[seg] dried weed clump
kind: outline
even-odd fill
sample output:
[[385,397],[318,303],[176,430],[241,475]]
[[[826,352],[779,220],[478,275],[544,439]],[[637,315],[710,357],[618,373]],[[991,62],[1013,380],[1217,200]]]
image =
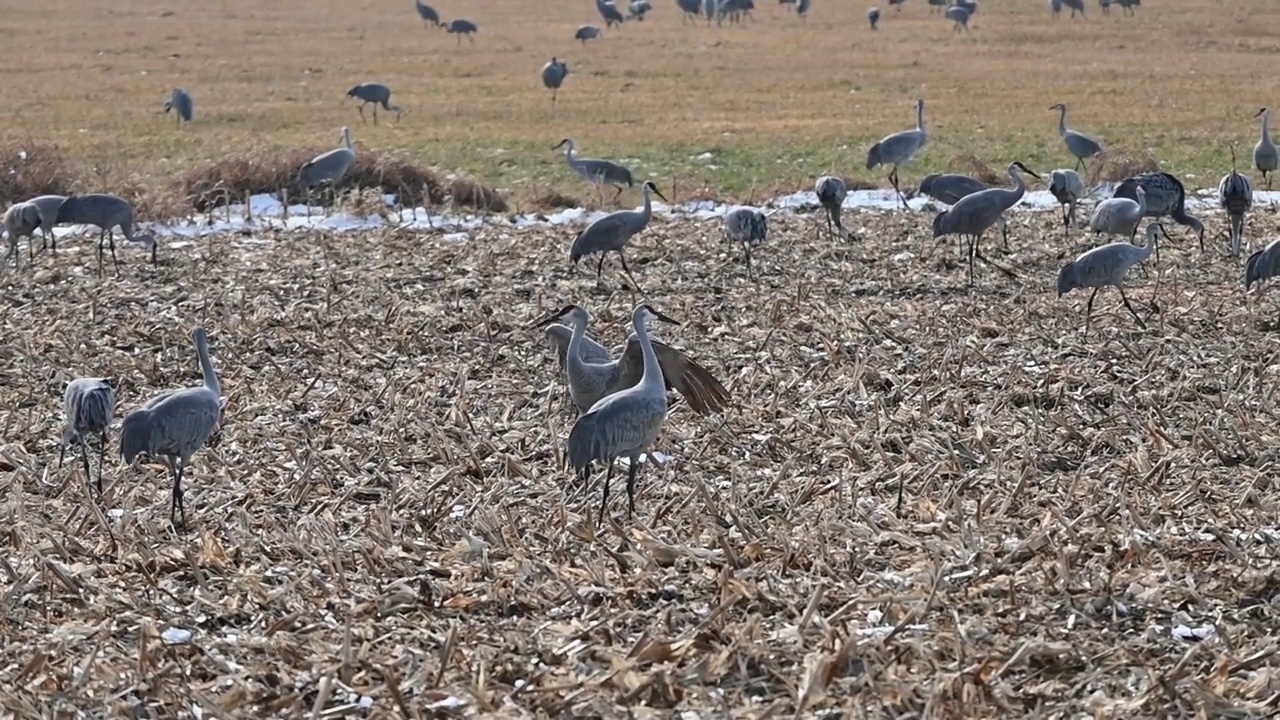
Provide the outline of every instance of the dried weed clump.
[[46,194],[68,195],[74,190],[81,171],[65,152],[58,146],[35,140],[10,140],[0,143],[0,201],[7,204]]
[[1160,162],[1151,150],[1145,150],[1135,154],[1123,149],[1118,149],[1105,152],[1102,163],[1094,164],[1088,174],[1089,183],[1104,182],[1119,182],[1142,173],[1157,172],[1161,170]]

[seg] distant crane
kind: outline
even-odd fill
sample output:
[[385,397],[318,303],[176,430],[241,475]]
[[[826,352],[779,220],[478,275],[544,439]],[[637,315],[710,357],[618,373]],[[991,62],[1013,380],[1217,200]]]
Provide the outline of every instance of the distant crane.
[[1145,323],[1131,305],[1123,289],[1123,278],[1128,269],[1145,261],[1151,254],[1161,230],[1156,222],[1150,222],[1146,230],[1146,243],[1140,247],[1127,242],[1115,242],[1089,250],[1068,263],[1060,270],[1057,281],[1058,298],[1077,288],[1093,288],[1086,307],[1085,334],[1088,332],[1093,301],[1099,289],[1112,285],[1120,291],[1124,305],[1131,313],[1140,327],[1145,327]]
[[[642,352],[638,336],[632,333],[620,357],[614,358],[610,351],[586,335],[590,314],[578,305],[567,305],[533,323],[530,328],[545,326],[544,334],[556,354],[573,402],[580,413],[584,413],[603,398],[637,384],[641,379],[643,368]],[[666,388],[677,391],[697,414],[703,415],[723,411],[731,400],[729,393],[712,374],[681,351],[653,338],[652,343],[663,375]],[[555,322],[561,319],[569,321],[569,327]]]
[[322,153],[306,163],[299,169],[298,184],[309,192],[319,186],[336,187],[353,164],[356,156],[349,129],[345,125],[341,131],[342,147]]
[[1242,251],[1244,222],[1245,215],[1251,209],[1253,200],[1253,189],[1248,177],[1238,172],[1236,166],[1234,148],[1232,148],[1232,170],[1221,179],[1218,189],[1219,203],[1228,215],[1230,227],[1230,252],[1232,256],[1239,256]]
[[581,41],[585,47],[587,40],[596,39],[600,36],[600,29],[590,24],[580,26],[575,33],[574,38]]
[[881,165],[892,165],[892,169],[888,177],[905,209],[909,207],[899,188],[898,167],[907,162],[921,149],[925,146],[927,139],[923,121],[924,99],[917,99],[916,104],[917,123],[914,129],[894,133],[883,138],[871,147],[868,153],[866,164],[868,170]]
[[104,244],[109,243],[113,264],[118,272],[118,263],[115,252],[113,228],[119,226],[127,241],[143,245],[150,249],[150,259],[153,266],[157,263],[157,242],[151,234],[134,234],[133,229],[135,214],[133,204],[113,194],[94,193],[69,197],[59,205],[56,224],[90,224],[100,228],[100,236],[97,250],[98,276],[102,273]]
[[590,410],[578,418],[569,435],[567,449],[569,462],[585,483],[594,462],[606,463],[606,470],[599,521],[603,522],[613,470],[613,461],[619,457],[627,457],[629,461],[627,487],[629,516],[634,513],[634,491],[640,458],[648,453],[660,432],[666,417],[666,397],[662,370],[645,326],[647,319],[654,319],[674,324],[680,324],[646,304],[640,304],[633,311],[632,324],[642,350],[643,368],[641,379],[636,385],[608,396],[591,406]]
[[1067,111],[1067,105],[1060,103],[1048,108],[1052,111],[1060,111],[1059,133],[1071,154],[1077,158],[1076,171],[1085,167],[1084,159],[1094,157],[1102,153],[1102,149],[1098,142],[1083,134],[1067,128],[1065,122],[1065,118]]
[[826,217],[829,238],[834,239],[835,231],[839,231],[841,237],[847,239],[848,235],[842,224],[842,214],[843,204],[847,196],[847,186],[842,178],[834,176],[821,176],[815,183],[815,193]]
[[1074,169],[1054,169],[1050,174],[1049,191],[1062,207],[1064,226],[1064,233],[1069,234],[1070,228],[1074,220],[1074,213],[1078,202],[1087,195],[1086,189],[1080,175]]
[[424,3],[420,0],[415,0],[415,4],[417,12],[424,21],[424,24],[438,27],[441,23],[439,14],[434,8]]
[[811,0],[797,0],[795,7],[796,14],[803,20],[807,20],[807,14],[811,6]]
[[566,63],[554,56],[550,61],[543,66],[541,72],[541,79],[545,87],[552,90],[552,96],[553,104],[556,100],[558,90],[569,73]]
[[1024,172],[1038,179],[1038,175],[1019,161],[1015,161],[1006,168],[1014,186],[1012,189],[992,188],[968,195],[935,217],[933,223],[933,238],[954,234],[968,237],[968,267],[969,285],[973,284],[973,262],[975,258],[994,266],[1006,275],[1015,276],[1012,272],[988,260],[979,252],[980,237],[1001,218],[1002,214],[1018,203],[1025,194],[1025,185],[1019,172]]
[[1266,245],[1262,250],[1257,251],[1250,255],[1246,262],[1244,276],[1246,293],[1250,288],[1256,281],[1260,287],[1262,282],[1280,275],[1280,238]]
[[609,0],[596,0],[596,6],[599,13],[606,22],[606,27],[620,26],[624,23],[625,19],[615,4]]
[[164,104],[163,109],[166,114],[173,110],[177,119],[177,123],[179,126],[184,122],[190,122],[193,118],[193,100],[187,91],[182,88],[174,88],[171,93],[170,99]]
[[1067,8],[1071,9],[1071,18],[1075,18],[1076,14],[1079,13],[1081,17],[1085,16],[1084,0],[1062,0],[1062,5]]
[[706,18],[707,26],[710,26],[712,20],[716,20],[717,26],[721,25],[724,15],[720,12],[721,0],[702,0],[701,9]]
[[752,248],[757,247],[766,240],[768,232],[768,224],[766,215],[758,209],[751,207],[737,207],[725,214],[725,231],[727,239],[734,243],[741,243],[744,249],[744,256],[749,278],[752,274],[751,255]]
[[702,5],[701,0],[676,0],[677,7],[682,11],[682,24],[686,24],[692,20],[696,25],[697,18],[701,11]]
[[99,472],[96,484],[98,495],[102,494],[102,471],[107,441],[107,430],[115,415],[116,398],[114,388],[103,378],[75,378],[67,384],[64,394],[64,418],[58,468],[62,467],[67,447],[73,442],[77,442],[80,447],[87,482],[93,481],[84,436],[88,434],[98,434],[100,443],[99,452]]
[[1124,181],[1114,190],[1113,197],[1123,197],[1136,198],[1136,187],[1141,186],[1145,191],[1145,216],[1159,219],[1167,215],[1176,222],[1192,229],[1196,233],[1202,253],[1204,249],[1203,239],[1204,227],[1201,221],[1188,213],[1185,208],[1185,188],[1179,180],[1170,174],[1161,172],[1139,174]]
[[630,0],[628,7],[628,18],[638,21],[642,21],[647,13],[653,9],[648,0]]
[[474,35],[478,30],[478,26],[473,22],[465,19],[455,19],[444,25],[443,26],[448,33],[457,35],[457,45],[460,45],[462,37],[465,35],[472,45],[475,46]]
[[871,7],[867,12],[867,17],[870,24],[870,27],[873,31],[877,29],[877,25],[880,19],[881,15],[880,11],[878,7]]
[[1101,201],[1095,205],[1090,218],[1090,228],[1095,234],[1127,235],[1131,241],[1136,235],[1137,229],[1146,213],[1146,202],[1145,189],[1140,186],[1135,189],[1136,199],[1124,197],[1115,197]]
[[369,82],[359,84],[353,87],[347,92],[347,96],[361,100],[358,110],[363,122],[368,122],[363,114],[363,109],[366,105],[373,104],[373,118],[375,126],[377,125],[377,109],[380,104],[384,110],[396,113],[396,121],[398,122],[401,116],[401,110],[398,106],[390,104],[391,90],[381,83]]
[[[919,193],[927,195],[947,205],[953,205],[961,199],[970,195],[991,188],[987,184],[964,174],[929,174],[920,182]],[[1001,226],[1003,246],[1008,247],[1008,229],[1006,219],[1002,216],[998,219]]]
[[652,215],[651,194],[656,194],[665,201],[667,200],[650,180],[642,184],[643,200],[643,208],[639,211],[618,211],[607,215],[592,223],[576,237],[571,246],[570,261],[575,264],[584,257],[599,253],[600,257],[597,269],[597,279],[600,278],[605,255],[609,252],[618,252],[623,270],[634,286],[639,290],[639,285],[631,274],[625,260],[624,249],[627,242],[646,227]]
[[623,185],[630,187],[634,184],[630,169],[615,162],[598,159],[574,158],[575,143],[571,138],[565,138],[556,146],[551,149],[555,150],[566,146],[565,155],[567,165],[582,178],[596,187],[603,201],[603,185],[616,185],[617,191],[611,202],[616,202],[623,191]]
[[1254,118],[1262,116],[1261,138],[1254,148],[1253,153],[1254,165],[1262,174],[1267,189],[1271,189],[1271,181],[1269,174],[1275,172],[1280,164],[1280,153],[1269,135],[1269,109],[1264,107],[1258,111]]
[[1116,4],[1122,8],[1123,14],[1131,16],[1136,16],[1136,12],[1133,7],[1140,6],[1140,0],[1115,0]]
[[946,17],[954,22],[953,27],[953,32],[971,32],[967,24],[971,14],[969,10],[965,7],[960,5],[952,5],[946,9]]
[[126,464],[132,464],[139,454],[146,453],[150,458],[164,459],[172,472],[174,480],[170,517],[171,523],[175,509],[181,514],[183,528],[186,524],[183,498],[182,477],[194,454],[203,447],[219,425],[225,402],[221,395],[220,384],[209,355],[207,332],[198,326],[192,332],[203,374],[203,385],[169,392],[154,397],[124,417],[120,439],[121,454]]

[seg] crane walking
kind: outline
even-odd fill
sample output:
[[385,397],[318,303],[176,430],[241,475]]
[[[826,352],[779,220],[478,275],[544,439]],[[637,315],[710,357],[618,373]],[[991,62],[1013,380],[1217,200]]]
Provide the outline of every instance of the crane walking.
[[744,250],[744,255],[749,277],[752,277],[751,252],[753,247],[758,247],[766,240],[768,231],[768,223],[766,215],[758,209],[750,207],[738,207],[728,212],[725,217],[725,229],[727,239],[731,242],[742,243]]
[[[848,235],[842,224],[842,216],[843,204],[847,196],[847,186],[842,178],[834,176],[823,176],[818,178],[815,184],[815,192],[826,217],[827,222],[828,236],[833,239],[837,230],[841,237],[847,239]],[[820,234],[820,225],[818,230]]]
[[132,464],[138,455],[144,453],[154,459],[164,459],[171,471],[174,481],[171,502],[170,519],[172,523],[174,510],[180,513],[184,529],[186,525],[182,480],[186,468],[195,454],[218,428],[225,402],[221,395],[220,384],[209,354],[207,332],[198,326],[192,333],[203,375],[203,385],[158,394],[124,417],[120,439],[121,454],[126,464]]
[[174,88],[171,93],[170,99],[163,105],[163,110],[167,115],[171,110],[175,112],[176,121],[179,126],[185,122],[190,122],[193,118],[193,101],[189,93],[184,88]]
[[1093,301],[1099,289],[1110,286],[1117,288],[1121,294],[1124,305],[1132,314],[1140,327],[1145,327],[1145,323],[1131,305],[1123,289],[1123,278],[1128,269],[1143,262],[1150,256],[1157,241],[1157,236],[1163,232],[1157,223],[1152,222],[1147,225],[1145,245],[1137,246],[1125,241],[1115,242],[1089,250],[1068,263],[1060,270],[1057,281],[1057,291],[1060,298],[1075,288],[1093,288],[1086,307],[1086,321],[1084,331],[1088,332]]
[[58,207],[56,224],[89,224],[99,227],[100,233],[97,251],[98,275],[102,274],[104,254],[104,244],[109,244],[113,265],[118,273],[118,263],[115,252],[114,237],[114,228],[118,226],[127,241],[142,245],[150,250],[150,259],[153,266],[157,264],[157,242],[151,234],[135,234],[133,230],[135,212],[132,203],[112,194],[95,193],[68,197]]
[[570,261],[575,264],[584,257],[594,254],[601,254],[596,274],[599,281],[605,256],[608,252],[615,251],[619,254],[623,270],[634,286],[639,290],[639,285],[631,274],[625,260],[624,250],[627,242],[648,225],[652,215],[651,194],[656,194],[665,201],[667,200],[650,180],[642,184],[643,206],[639,211],[618,211],[607,215],[595,221],[577,236],[571,246]]
[[363,122],[367,124],[367,120],[363,114],[363,108],[368,104],[373,104],[373,120],[376,127],[378,121],[377,109],[380,105],[385,111],[396,113],[396,122],[400,120],[401,110],[398,106],[390,103],[391,91],[386,85],[374,82],[368,82],[356,85],[347,92],[347,97],[352,97],[361,100],[358,110]]
[[1280,164],[1280,153],[1269,135],[1269,108],[1263,107],[1254,117],[1262,117],[1260,141],[1255,146],[1253,152],[1254,165],[1261,173],[1267,189],[1271,188],[1270,174],[1275,172]]
[[102,471],[107,441],[107,429],[115,416],[116,398],[114,389],[105,378],[75,378],[67,384],[64,394],[64,420],[59,458],[59,470],[62,467],[67,447],[73,442],[79,443],[87,482],[93,481],[84,436],[95,433],[99,438],[99,470],[96,486],[98,494],[102,494]]
[[566,164],[582,178],[596,187],[603,202],[603,185],[616,185],[617,191],[611,202],[616,202],[623,191],[623,186],[631,187],[633,183],[632,173],[629,169],[615,162],[598,159],[578,158],[574,156],[575,145],[573,139],[565,138],[556,146],[551,149],[555,150],[565,146]]
[[1131,242],[1136,235],[1137,229],[1146,212],[1146,193],[1144,188],[1140,186],[1135,189],[1137,198],[1115,197],[1101,201],[1095,206],[1090,218],[1090,229],[1096,234],[1127,235]]
[[1232,256],[1239,256],[1242,250],[1245,214],[1251,209],[1253,201],[1253,189],[1248,177],[1238,172],[1236,168],[1234,148],[1232,152],[1232,170],[1221,179],[1218,190],[1220,205],[1228,215],[1230,227],[1230,252]]
[[868,153],[866,164],[868,170],[881,165],[891,165],[892,169],[888,177],[893,186],[905,210],[909,206],[899,187],[898,169],[915,155],[927,143],[927,135],[923,123],[924,99],[916,99],[916,114],[917,120],[915,129],[898,132],[885,137],[871,147]]
[[1052,111],[1060,111],[1060,118],[1058,131],[1070,153],[1077,158],[1076,171],[1085,168],[1085,159],[1095,157],[1103,152],[1099,143],[1093,139],[1077,131],[1068,129],[1065,123],[1065,118],[1067,111],[1067,105],[1060,103],[1048,108]]
[[968,251],[968,268],[969,286],[973,284],[973,270],[975,258],[994,266],[1009,277],[1017,277],[1014,273],[990,261],[981,254],[979,247],[981,236],[1001,218],[1002,214],[1022,200],[1026,187],[1019,172],[1024,172],[1038,179],[1038,175],[1019,161],[1015,161],[1006,168],[1013,184],[1013,189],[992,188],[969,195],[961,199],[947,210],[935,216],[933,223],[933,238],[954,234],[969,238]]

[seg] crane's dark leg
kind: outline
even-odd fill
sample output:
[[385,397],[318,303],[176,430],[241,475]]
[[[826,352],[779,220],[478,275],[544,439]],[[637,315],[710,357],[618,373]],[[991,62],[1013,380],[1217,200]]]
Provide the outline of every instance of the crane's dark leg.
[[[92,478],[90,466],[87,453],[87,446],[82,434],[79,439],[83,465],[86,475],[86,483],[91,483],[93,479]],[[101,494],[101,489],[99,485],[99,494]]]
[[105,237],[105,233],[100,235],[99,243],[97,249],[97,273],[98,277],[101,277],[103,269],[103,261]]
[[901,192],[899,186],[898,168],[895,164],[889,176],[889,179],[899,199],[902,203],[904,209],[909,209],[905,198]]
[[977,250],[977,240],[976,236],[971,236],[969,241],[967,250],[968,270],[968,283],[971,288],[974,283],[974,260]]
[[619,255],[624,272],[635,288],[637,292],[640,292],[640,286],[638,282],[637,283],[630,272],[625,259],[625,256],[621,250],[619,250]]
[[628,499],[628,518],[630,519],[634,513],[634,506],[635,484],[638,471],[638,460],[639,456],[632,456],[629,462],[629,469],[627,485]]
[[64,462],[65,456],[66,444],[62,443],[60,446],[60,450],[58,467],[60,471]]
[[1085,333],[1087,336],[1090,327],[1092,304],[1100,288],[1095,288],[1090,296],[1086,306],[1086,314]]
[[179,512],[182,520],[182,528],[185,530],[187,526],[185,515],[185,507],[183,497],[183,489],[181,484],[184,467],[181,459],[177,459],[170,465],[173,470],[174,482],[171,503],[171,512],[170,519],[172,524],[175,509]]
[[377,126],[378,124],[378,105],[375,103],[373,106],[373,117],[374,125]]
[[1075,170],[1079,171],[1083,166],[1083,159],[1081,158],[1077,158],[1077,165],[1075,166]]
[[102,478],[107,437],[105,429],[100,434],[99,463],[99,472],[97,480],[97,488],[99,496],[102,494]]
[[613,468],[613,460],[606,460],[607,467],[606,476],[604,482],[601,507],[599,513],[598,524],[603,524],[605,514],[607,505]]
[[107,238],[113,262],[113,268],[118,275],[119,269],[118,262],[115,250],[113,231],[108,231]]
[[616,192],[614,197],[613,197],[611,202],[616,203],[619,199],[623,191],[623,187],[620,185],[616,185]]
[[1124,305],[1131,313],[1140,327],[1145,329],[1145,323],[1136,312],[1128,300],[1122,286],[1117,286],[1121,294]]
[[744,257],[748,273],[749,279],[754,279],[751,261],[751,254],[750,243],[744,245]]
[[1006,220],[1002,215],[1000,219],[1002,232],[1002,243],[1005,250],[1009,250],[1008,238],[1009,234]]
[[602,268],[605,257],[605,253],[601,252],[598,264],[597,271],[597,279],[599,280],[602,274]]
[[473,46],[475,45],[474,36],[471,34],[467,34],[467,38]]
[[358,110],[359,114],[362,119],[362,124],[367,124],[367,120],[363,113],[363,108],[366,103],[362,103],[359,107],[358,105]]

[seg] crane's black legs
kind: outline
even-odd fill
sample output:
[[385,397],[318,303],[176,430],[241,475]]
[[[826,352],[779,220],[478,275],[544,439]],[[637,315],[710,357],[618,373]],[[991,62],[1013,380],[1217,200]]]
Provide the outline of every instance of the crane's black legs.
[[1009,234],[1006,220],[1002,215],[1000,219],[1002,234],[1002,243],[1005,250],[1009,250],[1008,238]]
[[630,519],[634,513],[634,504],[635,486],[638,470],[638,456],[632,456],[629,461],[629,468],[627,485],[628,499],[628,518]]
[[363,108],[366,103],[362,103],[358,108],[358,111],[362,119],[362,124],[367,124],[367,120],[363,113]]
[[175,459],[170,462],[171,471],[173,471],[174,483],[171,502],[171,508],[170,519],[173,524],[175,510],[179,511],[182,521],[182,527],[185,531],[187,524],[185,516],[184,493],[182,486],[182,477],[184,469],[184,464],[181,459]]
[[1095,288],[1090,296],[1086,306],[1086,313],[1085,334],[1087,335],[1089,330],[1091,318],[1092,305],[1097,293],[1100,288]]
[[113,263],[113,267],[118,276],[119,271],[119,267],[114,244],[114,238],[113,231],[108,231],[107,236],[109,247],[111,254]]
[[899,199],[902,203],[904,210],[910,208],[906,200],[899,187],[898,166],[894,165],[888,177]]
[[616,185],[616,192],[614,197],[613,197],[611,202],[616,203],[620,197],[623,191],[623,187],[620,185]]
[[630,272],[625,259],[625,256],[621,250],[619,250],[619,255],[624,272],[635,288],[637,292],[640,292],[640,287]]
[[750,244],[744,244],[744,257],[748,273],[749,280],[754,278],[751,261],[751,251]]
[[1077,164],[1074,169],[1078,171],[1086,166],[1084,166],[1083,158],[1078,157]]
[[1144,322],[1131,305],[1122,287],[1118,287],[1125,307],[1130,311],[1140,328],[1145,329],[1145,324]]
[[613,470],[613,461],[606,461],[607,469],[603,489],[602,502],[599,513],[598,524],[603,524],[603,522],[607,506],[610,486]]
[[[90,483],[93,481],[87,451],[87,447],[83,435],[79,435],[79,440],[84,470],[86,474],[86,483]],[[101,494],[101,490],[100,479],[97,487],[99,495]]]
[[106,445],[107,441],[106,431],[104,429],[100,434],[99,463],[99,471],[97,481],[97,491],[100,496],[102,492],[102,478]]
[[597,279],[599,280],[602,274],[602,268],[605,257],[605,253],[601,252],[598,264],[597,271]]

